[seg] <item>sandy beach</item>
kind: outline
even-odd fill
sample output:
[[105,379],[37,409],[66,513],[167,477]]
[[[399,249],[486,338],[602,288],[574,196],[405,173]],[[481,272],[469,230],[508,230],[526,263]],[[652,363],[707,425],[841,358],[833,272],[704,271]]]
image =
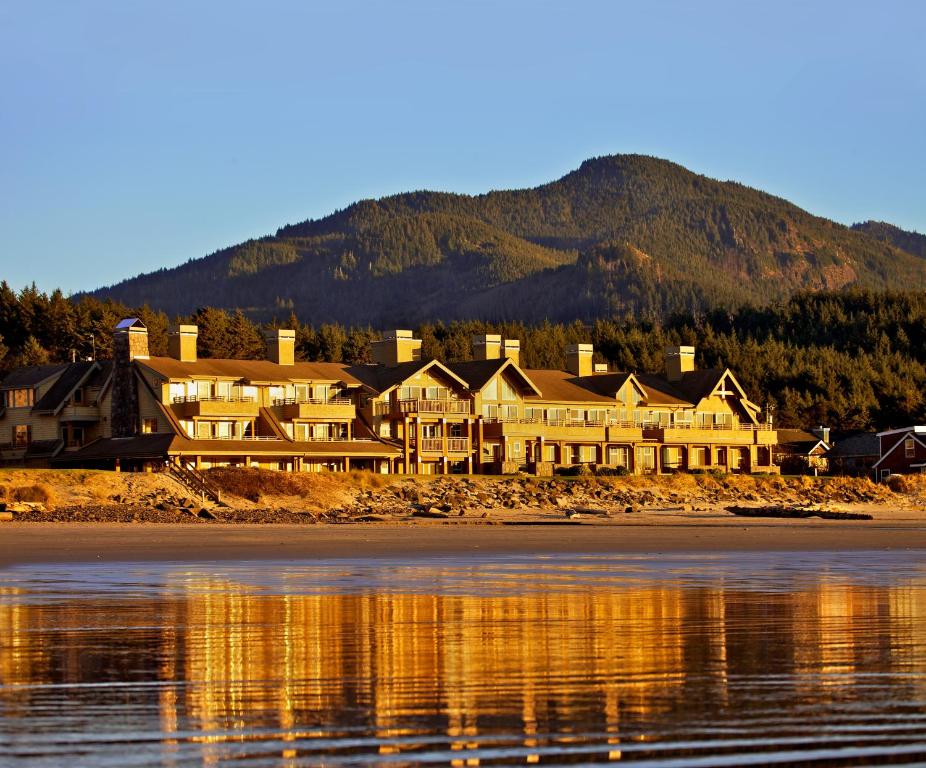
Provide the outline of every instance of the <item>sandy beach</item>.
[[99,523],[75,524],[38,523],[5,525],[0,536],[0,567],[25,563],[108,561],[202,561],[302,559],[457,557],[488,554],[629,553],[736,551],[926,550],[926,525],[905,522],[888,524],[865,521],[813,521],[751,520],[732,524],[618,525],[524,525],[464,526],[436,523],[310,526],[215,526]]

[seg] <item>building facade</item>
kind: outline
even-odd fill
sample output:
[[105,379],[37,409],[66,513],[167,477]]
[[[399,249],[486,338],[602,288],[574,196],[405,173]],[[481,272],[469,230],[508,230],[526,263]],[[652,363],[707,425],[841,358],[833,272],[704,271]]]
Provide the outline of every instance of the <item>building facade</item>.
[[926,471],[926,426],[911,426],[878,433],[880,456],[873,466],[876,479],[886,479],[892,474],[902,474],[921,473]]
[[292,471],[343,471],[358,468],[376,472],[425,474],[529,472],[545,476],[560,468],[587,465],[636,474],[680,471],[777,472],[772,456],[777,433],[759,420],[759,413],[729,369],[696,370],[693,347],[668,347],[663,374],[617,373],[593,362],[592,345],[580,344],[566,349],[567,371],[521,368],[519,342],[488,334],[474,338],[472,360],[447,364],[421,358],[421,343],[408,331],[393,331],[374,344],[372,365],[296,362],[294,332],[282,328],[269,334],[266,360],[199,359],[196,326],[181,325],[171,334],[168,357],[149,356],[145,325],[132,317],[119,323],[114,340],[115,360],[24,369],[10,373],[1,386],[5,407],[0,417],[1,458],[12,464],[30,461],[30,447],[40,444],[48,463],[137,469],[171,461],[197,469],[219,466],[253,466]]

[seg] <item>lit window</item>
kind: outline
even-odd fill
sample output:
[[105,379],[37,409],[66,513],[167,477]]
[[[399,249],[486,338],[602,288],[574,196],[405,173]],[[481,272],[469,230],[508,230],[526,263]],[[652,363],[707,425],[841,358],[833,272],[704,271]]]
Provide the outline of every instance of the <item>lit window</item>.
[[29,445],[31,438],[31,428],[27,425],[16,425],[13,429],[13,444],[17,447],[24,447]]

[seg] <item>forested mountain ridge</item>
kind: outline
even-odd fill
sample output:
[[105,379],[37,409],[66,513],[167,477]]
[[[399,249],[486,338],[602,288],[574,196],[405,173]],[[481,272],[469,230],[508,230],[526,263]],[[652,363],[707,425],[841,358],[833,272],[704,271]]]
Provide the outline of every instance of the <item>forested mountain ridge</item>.
[[926,235],[913,231],[907,231],[888,223],[869,220],[865,222],[853,224],[851,229],[863,232],[880,241],[888,243],[906,252],[926,259]]
[[294,310],[309,321],[385,326],[467,318],[490,320],[554,321],[587,320],[631,312],[653,317],[745,304],[765,305],[801,291],[829,290],[852,286],[877,290],[926,288],[926,261],[874,232],[853,229],[813,215],[784,200],[737,183],[715,181],[664,160],[634,154],[593,158],[559,180],[531,189],[491,192],[475,196],[421,191],[359,202],[321,219],[281,227],[275,235],[235,246],[171,269],[159,270],[93,293],[135,306],[146,302],[171,314],[186,314],[203,305],[240,309],[261,320]]

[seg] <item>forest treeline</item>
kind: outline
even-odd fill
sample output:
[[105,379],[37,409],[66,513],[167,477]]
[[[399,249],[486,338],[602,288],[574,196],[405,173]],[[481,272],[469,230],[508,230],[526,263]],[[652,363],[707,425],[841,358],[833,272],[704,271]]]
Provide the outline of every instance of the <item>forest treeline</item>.
[[[841,429],[885,428],[926,421],[926,292],[880,292],[856,290],[844,292],[802,293],[772,306],[678,314],[659,322],[626,316],[587,323],[490,323],[474,321],[424,323],[417,327],[425,356],[450,361],[468,359],[472,334],[495,333],[521,340],[523,368],[563,368],[566,344],[589,341],[595,345],[596,361],[608,362],[613,370],[660,372],[663,368],[663,348],[669,344],[694,344],[698,367],[730,366],[756,404],[774,409],[776,423],[782,426],[826,425]],[[370,343],[381,335],[370,327],[302,323],[293,313],[261,326],[239,312],[204,307],[191,315],[170,318],[163,312],[85,296],[74,302],[58,291],[46,295],[32,287],[17,292],[0,282],[0,367],[5,371],[17,366],[111,356],[113,328],[122,317],[139,316],[148,326],[151,355],[166,355],[168,327],[177,321],[199,325],[198,351],[201,357],[262,358],[265,354],[264,331],[274,326],[295,328],[298,357],[306,361],[370,362]]]

